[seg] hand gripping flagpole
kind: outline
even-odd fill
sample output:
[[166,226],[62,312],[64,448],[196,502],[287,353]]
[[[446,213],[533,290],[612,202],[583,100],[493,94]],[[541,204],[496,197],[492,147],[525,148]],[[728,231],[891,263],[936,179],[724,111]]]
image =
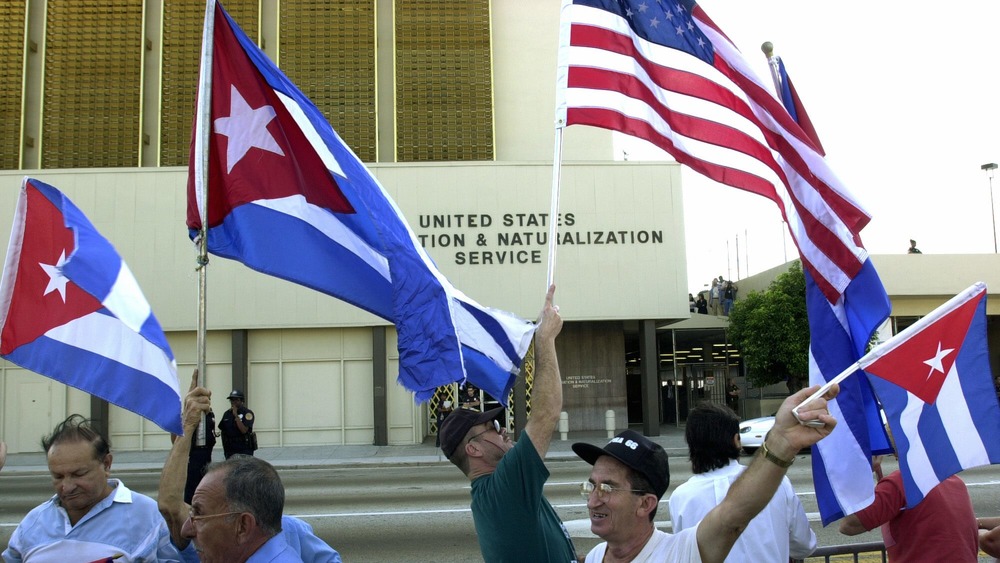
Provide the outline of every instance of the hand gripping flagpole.
[[[210,118],[211,109],[214,23],[216,0],[207,0],[203,34],[198,93],[198,105],[196,109],[194,143],[195,191],[200,219],[200,230],[197,242],[198,246],[197,265],[199,289],[197,338],[196,337],[197,357],[198,385],[204,387],[206,378],[207,334],[207,267],[208,263],[207,234],[209,152]],[[204,446],[207,442],[206,417],[203,413],[194,440],[195,446]]]

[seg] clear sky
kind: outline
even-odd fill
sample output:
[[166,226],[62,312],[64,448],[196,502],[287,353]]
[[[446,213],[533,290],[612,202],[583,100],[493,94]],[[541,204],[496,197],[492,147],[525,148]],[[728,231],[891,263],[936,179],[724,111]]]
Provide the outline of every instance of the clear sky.
[[[884,1],[856,3],[792,0],[749,2],[745,0],[702,0],[698,3],[742,51],[768,85],[772,82],[760,44],[771,40],[776,54],[781,56],[826,150],[828,162],[873,218],[860,236],[871,254],[904,254],[912,237],[924,253],[994,253],[994,236],[988,175],[979,168],[986,162],[1000,162],[1000,2],[959,0],[949,3]],[[693,293],[719,274],[734,280],[775,266],[798,256],[772,202],[712,182],[685,168],[683,172],[689,287]],[[618,140],[630,161],[670,158],[643,142]],[[994,202],[1000,212],[1000,172],[993,178]]]

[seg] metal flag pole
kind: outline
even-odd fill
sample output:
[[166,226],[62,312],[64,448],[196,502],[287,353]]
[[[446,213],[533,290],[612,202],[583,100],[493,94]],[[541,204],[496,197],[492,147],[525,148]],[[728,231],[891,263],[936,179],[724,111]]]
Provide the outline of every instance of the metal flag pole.
[[[198,302],[198,322],[196,342],[198,385],[204,387],[206,379],[207,347],[207,279],[208,251],[207,247],[208,195],[208,167],[212,81],[212,74],[214,23],[216,0],[207,0],[203,34],[198,93],[198,104],[195,117],[194,156],[193,163],[194,167],[195,195],[197,199],[200,222],[200,229],[197,240]],[[206,416],[202,415],[194,440],[195,446],[204,446],[207,442]]]
[[779,67],[780,61],[779,57],[773,55],[773,45],[770,41],[766,41],[761,45],[761,49],[767,59],[775,89],[775,93],[779,101],[782,99],[782,88]]
[[[780,58],[773,54],[773,45],[770,41],[766,41],[761,45],[761,49],[767,59],[770,72],[775,90],[775,94],[778,100],[782,101],[782,89],[780,72],[779,68]],[[783,248],[783,255],[785,263],[788,263],[787,250],[787,243],[785,233],[789,230],[786,222],[782,218],[781,225]]]
[[556,129],[555,138],[553,171],[549,221],[549,251],[546,282],[546,291],[554,282],[554,274],[555,268],[558,231],[561,172],[562,142],[564,129],[563,124],[559,122]]
[[560,9],[560,29],[557,56],[556,105],[552,186],[549,219],[548,259],[545,292],[554,283],[559,219],[559,206],[561,179],[561,166],[564,130],[567,124],[567,106],[566,93],[568,86],[568,73],[569,61],[568,51],[570,43],[570,27],[568,18],[564,17],[567,11],[572,8],[572,0],[563,0]]

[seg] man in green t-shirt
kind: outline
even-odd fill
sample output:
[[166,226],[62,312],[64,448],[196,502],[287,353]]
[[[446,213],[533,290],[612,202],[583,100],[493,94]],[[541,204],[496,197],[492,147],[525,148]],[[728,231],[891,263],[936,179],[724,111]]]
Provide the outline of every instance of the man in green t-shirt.
[[561,382],[554,341],[562,326],[562,320],[553,302],[553,286],[548,290],[539,326],[535,334],[535,369],[532,393],[532,412],[521,438],[515,445],[497,419],[503,412],[502,407],[485,412],[459,408],[445,420],[439,431],[442,452],[471,479],[472,511],[483,557],[486,562],[576,562],[577,557],[569,535],[550,503],[544,498],[542,489],[549,475],[543,461],[548,450],[562,406]]

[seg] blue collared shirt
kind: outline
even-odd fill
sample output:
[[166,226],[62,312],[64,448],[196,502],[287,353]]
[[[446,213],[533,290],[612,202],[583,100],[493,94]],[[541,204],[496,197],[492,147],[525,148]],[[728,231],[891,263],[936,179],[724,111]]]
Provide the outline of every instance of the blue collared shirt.
[[38,563],[74,561],[91,561],[117,556],[116,563],[146,562],[180,562],[180,555],[170,541],[169,531],[155,501],[147,496],[133,492],[117,479],[107,481],[115,490],[98,503],[73,526],[70,522],[70,517],[55,496],[28,513],[15,530],[7,548],[2,555],[6,563]]

